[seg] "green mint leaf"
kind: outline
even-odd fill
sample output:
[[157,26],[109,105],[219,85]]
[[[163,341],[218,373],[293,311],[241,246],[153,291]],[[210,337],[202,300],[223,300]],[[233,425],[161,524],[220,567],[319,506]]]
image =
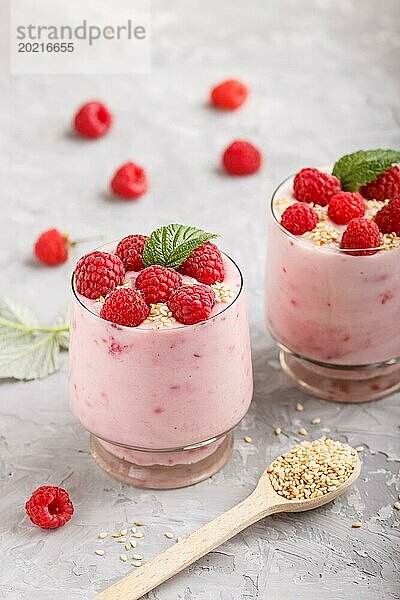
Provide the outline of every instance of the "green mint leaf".
[[362,186],[367,184],[375,179],[394,164],[400,162],[400,151],[377,149],[375,150],[361,150],[342,157],[335,163],[332,174],[340,180],[343,190],[355,192]]
[[194,227],[177,224],[171,224],[156,230],[151,234],[144,247],[143,260],[146,266],[157,264],[168,267],[177,268],[185,261],[194,250],[208,241],[217,237],[219,235],[206,232],[200,229]]

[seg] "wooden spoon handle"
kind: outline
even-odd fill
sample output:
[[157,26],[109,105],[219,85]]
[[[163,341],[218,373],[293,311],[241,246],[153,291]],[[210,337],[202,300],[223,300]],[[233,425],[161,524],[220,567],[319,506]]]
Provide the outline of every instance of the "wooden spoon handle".
[[275,512],[279,512],[283,508],[270,501],[256,489],[247,499],[202,527],[149,562],[128,575],[96,596],[94,600],[136,600],[155,588],[244,529],[260,519]]

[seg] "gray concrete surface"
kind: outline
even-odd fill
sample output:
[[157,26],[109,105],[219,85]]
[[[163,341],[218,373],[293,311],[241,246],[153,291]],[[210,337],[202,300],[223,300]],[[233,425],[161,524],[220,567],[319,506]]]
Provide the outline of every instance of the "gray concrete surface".
[[[66,389],[66,356],[60,372],[40,382],[0,384],[0,597],[9,600],[85,600],[129,570],[119,559],[116,543],[106,542],[107,560],[95,556],[98,531],[120,529],[129,518],[139,518],[147,525],[140,552],[148,559],[171,544],[162,536],[166,529],[183,536],[245,497],[270,459],[297,441],[297,429],[319,415],[322,425],[311,428],[314,435],[325,433],[365,448],[363,474],[354,489],[333,504],[311,514],[274,516],[254,526],[149,595],[150,600],[305,600],[322,597],[326,600],[399,599],[400,514],[391,508],[400,491],[399,395],[365,405],[345,406],[312,399],[292,386],[278,369],[276,352],[263,324],[263,280],[267,202],[273,189],[283,177],[305,165],[329,163],[343,154],[363,147],[399,147],[398,31],[400,10],[397,0],[311,0],[227,1],[156,1],[153,7],[153,67],[151,76],[17,76],[2,79],[0,122],[1,140],[1,287],[4,292],[36,309],[43,321],[50,320],[67,298],[71,263],[55,269],[41,268],[32,261],[31,244],[38,232],[54,224],[77,238],[100,233],[111,239],[174,221],[196,224],[222,233],[222,245],[243,267],[247,281],[255,373],[255,397],[250,411],[237,433],[233,458],[220,474],[192,488],[166,492],[142,491],[119,484],[97,469],[88,452],[88,436],[69,413]],[[22,507],[33,489],[44,483],[62,484],[72,493],[77,515],[65,528],[46,533],[29,524]],[[74,107],[93,96],[103,99],[113,108],[116,123],[111,135],[93,144],[70,137],[68,126]],[[235,137],[251,138],[263,149],[265,161],[261,173],[238,181],[218,172],[220,150]],[[136,204],[114,201],[105,192],[110,173],[129,157],[146,166],[152,190]],[[210,84],[231,75],[241,77],[252,87],[251,99],[241,111],[231,114],[215,113],[205,105]],[[272,430],[279,425],[285,433],[277,439]],[[304,403],[304,414],[294,410],[297,401]],[[361,529],[350,528],[356,518],[364,523]],[[242,441],[247,433],[255,441],[250,446]]]

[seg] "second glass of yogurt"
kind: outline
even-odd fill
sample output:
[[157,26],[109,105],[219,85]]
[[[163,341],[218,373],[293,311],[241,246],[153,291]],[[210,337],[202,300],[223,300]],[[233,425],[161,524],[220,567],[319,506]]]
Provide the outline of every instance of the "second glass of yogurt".
[[[137,279],[143,271],[144,265],[137,271],[123,255],[125,271],[121,277],[117,267],[117,286],[108,295],[89,298],[78,291],[76,272],[72,280],[72,304],[70,362],[70,400],[72,411],[80,422],[91,434],[91,452],[98,464],[111,475],[127,483],[150,488],[175,488],[193,484],[210,476],[221,468],[231,455],[233,444],[233,430],[248,410],[253,390],[250,342],[242,275],[234,261],[207,242],[219,254],[223,275],[211,284],[215,276],[201,270],[199,276],[210,283],[202,283],[180,269],[181,287],[204,286],[213,294],[213,304],[206,319],[193,323],[184,323],[174,316],[170,301],[148,303],[146,318],[137,326],[125,326],[102,317],[102,308],[116,290],[125,288],[135,290]],[[98,250],[102,255],[115,257],[119,243],[110,243]],[[201,246],[195,251],[202,261]]]
[[[390,232],[387,218],[379,220],[375,215],[389,204],[389,199],[362,198],[360,194],[343,194],[339,182],[332,177],[332,167],[307,170],[316,181],[315,186],[331,186],[331,196],[338,194],[329,209],[330,201],[322,197],[321,203],[306,201],[299,203],[295,190],[296,182],[294,177],[290,177],[279,186],[273,195],[269,213],[269,226],[266,283],[266,320],[268,329],[280,347],[280,362],[285,373],[298,385],[309,393],[325,399],[342,402],[362,402],[380,398],[400,388],[400,232]],[[375,247],[358,245],[358,249],[346,248],[346,228],[353,229],[353,242],[363,227],[377,239]],[[284,226],[284,212],[296,204],[300,218],[312,218],[306,232],[299,233],[289,221],[295,219],[296,209],[286,214],[291,231]],[[387,232],[378,231],[379,222],[384,222]],[[302,194],[300,175],[298,179],[299,195]],[[359,215],[351,224],[349,216]]]

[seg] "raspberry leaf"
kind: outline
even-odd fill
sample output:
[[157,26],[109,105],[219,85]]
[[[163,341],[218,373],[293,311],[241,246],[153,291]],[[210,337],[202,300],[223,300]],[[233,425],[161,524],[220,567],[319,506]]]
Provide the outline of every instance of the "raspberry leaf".
[[369,183],[374,180],[394,164],[400,162],[400,151],[377,149],[375,150],[361,150],[342,157],[335,163],[332,174],[340,180],[343,190],[352,192],[357,191],[360,187]]
[[22,380],[30,380],[44,377],[51,374],[59,368],[59,353],[61,348],[67,348],[68,338],[67,314],[65,312],[56,319],[53,327],[40,327],[36,317],[30,309],[0,296],[0,379],[11,378]]
[[167,226],[161,227],[153,232],[148,239],[144,247],[143,257],[143,261],[146,266],[157,264],[163,266],[175,268],[179,267],[190,255],[194,250],[208,241],[218,237],[218,234],[209,233],[194,227],[177,224],[171,224]]

